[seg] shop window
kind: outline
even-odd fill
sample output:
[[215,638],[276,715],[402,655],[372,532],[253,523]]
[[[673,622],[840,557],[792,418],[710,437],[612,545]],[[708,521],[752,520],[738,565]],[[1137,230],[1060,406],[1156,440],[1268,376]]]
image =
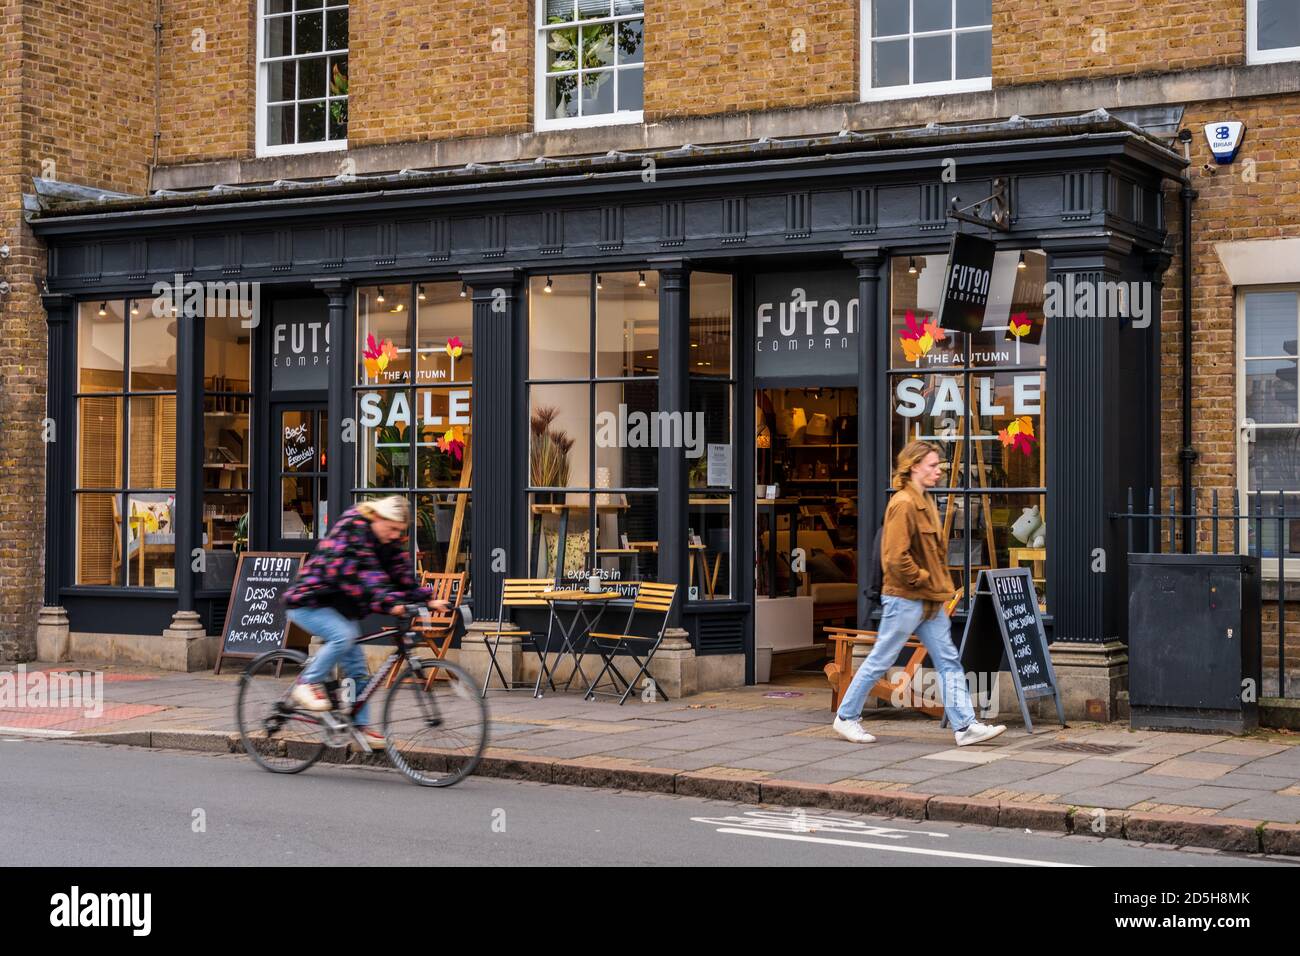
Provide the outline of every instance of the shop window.
[[338,149],[346,146],[348,115],[348,82],[349,12],[346,0],[259,0],[258,63],[258,155]]
[[80,303],[77,332],[77,459],[75,505],[77,585],[174,587],[176,452],[176,351],[178,320],[167,296],[157,299],[95,301]]
[[991,0],[863,0],[862,15],[863,99],[879,99],[986,90],[991,89]]
[[919,439],[934,443],[941,451],[945,473],[934,493],[953,581],[969,594],[982,568],[1030,567],[1041,602],[1046,609],[1050,582],[1046,581],[1046,348],[1044,302],[1047,257],[1039,252],[999,252],[995,259],[991,290],[982,330],[969,334],[937,327],[947,261],[944,255],[894,258],[891,263],[891,356],[888,376],[891,407],[891,461],[907,442]]
[[733,593],[733,524],[735,489],[735,466],[733,416],[735,389],[732,328],[733,291],[731,276],[693,271],[690,275],[689,368],[689,407],[698,435],[695,447],[688,450],[688,534],[690,538],[689,591],[698,600],[729,599]]
[[[1265,516],[1300,512],[1300,403],[1297,392],[1297,343],[1300,339],[1300,286],[1243,290],[1238,295],[1239,360],[1238,377],[1239,433],[1239,488],[1242,509]],[[1286,555],[1288,576],[1300,573],[1300,521],[1286,521],[1286,533],[1279,539],[1278,522],[1265,520],[1257,530],[1254,522],[1247,522],[1243,546],[1261,557],[1265,574],[1276,577],[1278,557]]]
[[1293,0],[1247,0],[1247,62],[1254,64],[1298,60],[1300,56],[1300,5]]
[[537,23],[538,129],[542,129],[641,121],[643,114],[644,62],[644,0],[537,0]]
[[413,517],[412,560],[418,572],[468,572],[470,556],[470,513],[473,460],[473,338],[472,305],[460,282],[429,282],[368,286],[357,291],[357,333],[354,395],[358,426],[357,471],[353,497],[356,501],[400,492],[408,497]]
[[254,435],[251,419],[252,394],[251,373],[253,331],[238,314],[232,315],[216,301],[206,303],[204,323],[202,544],[205,553],[199,586],[201,590],[229,591],[238,554],[247,549],[250,538],[250,505],[252,489]]
[[595,569],[609,580],[656,577],[658,542],[657,518],[658,418],[658,274],[653,270],[532,277],[529,288],[529,576],[558,576],[571,581],[583,580]]

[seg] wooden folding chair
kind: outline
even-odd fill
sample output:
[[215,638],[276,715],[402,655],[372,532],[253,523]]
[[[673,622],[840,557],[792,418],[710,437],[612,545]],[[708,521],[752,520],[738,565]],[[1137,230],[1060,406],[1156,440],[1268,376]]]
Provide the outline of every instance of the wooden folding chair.
[[[480,696],[486,696],[494,669],[501,682],[501,689],[509,691],[524,689],[536,690],[540,685],[541,678],[545,676],[553,691],[555,687],[548,671],[541,641],[534,631],[506,626],[509,608],[531,608],[549,610],[550,605],[539,595],[554,584],[553,578],[529,578],[525,579],[506,579],[503,583],[502,596],[496,630],[483,640],[491,659]],[[515,681],[505,675],[496,658],[502,637],[521,637],[521,648],[532,650],[538,654],[540,670],[537,684],[526,681]]]
[[[451,573],[420,572],[420,584],[433,589],[433,598],[449,602],[449,607],[445,612],[432,613],[428,619],[417,618],[413,623],[412,629],[432,652],[434,659],[444,659],[454,637],[457,614],[466,586],[467,572]],[[429,689],[440,673],[440,668],[431,668],[426,679],[425,690]],[[388,678],[387,686],[391,686],[398,674],[395,668]]]
[[[592,682],[585,696],[588,700],[598,696],[618,696],[620,705],[624,703],[642,677],[646,676],[654,655],[663,641],[669,616],[678,591],[678,585],[649,582],[640,582],[623,634],[592,632],[588,635],[590,645],[594,646],[604,662],[602,669]],[[651,615],[661,615],[657,632],[651,637],[632,634],[633,625],[641,611]],[[627,681],[614,662],[618,653],[625,653],[640,666],[632,681]],[[607,672],[616,680],[614,691],[600,691],[596,688]],[[632,649],[632,645],[648,645],[644,661]],[[626,686],[621,696],[617,689],[618,682]],[[656,685],[656,694],[662,694],[666,701],[667,695]]]

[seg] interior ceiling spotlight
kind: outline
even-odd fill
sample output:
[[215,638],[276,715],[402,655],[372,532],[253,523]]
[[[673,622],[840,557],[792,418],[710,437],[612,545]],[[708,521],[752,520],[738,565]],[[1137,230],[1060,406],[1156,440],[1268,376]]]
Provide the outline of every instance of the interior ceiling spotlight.
[[467,285],[463,280],[462,282],[460,292],[459,294],[461,298],[467,298]]
[[379,287],[376,301],[380,304],[385,304],[385,299],[384,293],[382,287]]
[[596,274],[596,289],[599,291],[603,289],[603,286],[600,274]]
[[637,274],[639,275],[638,286],[642,288],[646,287],[646,280],[644,271],[642,271]]
[[106,317],[108,313],[106,309],[106,302],[101,302],[98,311],[98,317]]
[[550,276],[548,276],[544,288],[544,293],[550,293],[553,291],[552,286],[552,281]]
[[130,311],[133,316],[139,315],[138,300],[133,300]]
[[908,273],[911,275],[917,275],[917,268],[915,262],[915,258],[909,255],[909,262]]
[[426,294],[423,285],[419,285],[418,288],[418,300],[422,302],[426,300]]
[[1017,270],[1023,270],[1027,268],[1027,265],[1025,259],[1024,252],[1020,251],[1017,266]]

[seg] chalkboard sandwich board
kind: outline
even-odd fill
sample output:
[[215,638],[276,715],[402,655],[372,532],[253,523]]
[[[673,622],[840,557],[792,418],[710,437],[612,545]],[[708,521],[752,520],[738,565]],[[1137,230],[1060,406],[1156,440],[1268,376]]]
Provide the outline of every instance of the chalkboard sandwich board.
[[243,552],[238,562],[222,635],[222,644],[215,666],[215,673],[219,674],[224,658],[251,659],[267,651],[284,646],[288,625],[283,596],[296,577],[304,555],[300,553],[271,553]]
[[1030,568],[1006,568],[980,571],[974,601],[968,616],[960,648],[960,658],[966,672],[987,673],[1010,670],[1027,731],[1034,733],[1026,701],[1043,697],[1055,697],[1061,726],[1066,725]]

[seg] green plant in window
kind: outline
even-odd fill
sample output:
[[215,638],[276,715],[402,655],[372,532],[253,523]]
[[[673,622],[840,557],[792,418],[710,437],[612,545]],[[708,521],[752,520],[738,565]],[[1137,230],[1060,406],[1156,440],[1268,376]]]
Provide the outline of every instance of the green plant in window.
[[239,520],[236,526],[234,537],[234,551],[237,555],[248,547],[248,522],[249,516],[247,511]]
[[567,487],[569,470],[568,454],[576,441],[565,432],[551,427],[559,412],[559,408],[547,406],[535,409],[530,419],[530,483],[537,487]]
[[[330,83],[330,95],[336,97],[347,97],[349,88],[348,75],[341,70],[340,65],[336,63],[332,68]],[[335,126],[346,133],[346,102],[332,101],[330,105],[331,116]]]

